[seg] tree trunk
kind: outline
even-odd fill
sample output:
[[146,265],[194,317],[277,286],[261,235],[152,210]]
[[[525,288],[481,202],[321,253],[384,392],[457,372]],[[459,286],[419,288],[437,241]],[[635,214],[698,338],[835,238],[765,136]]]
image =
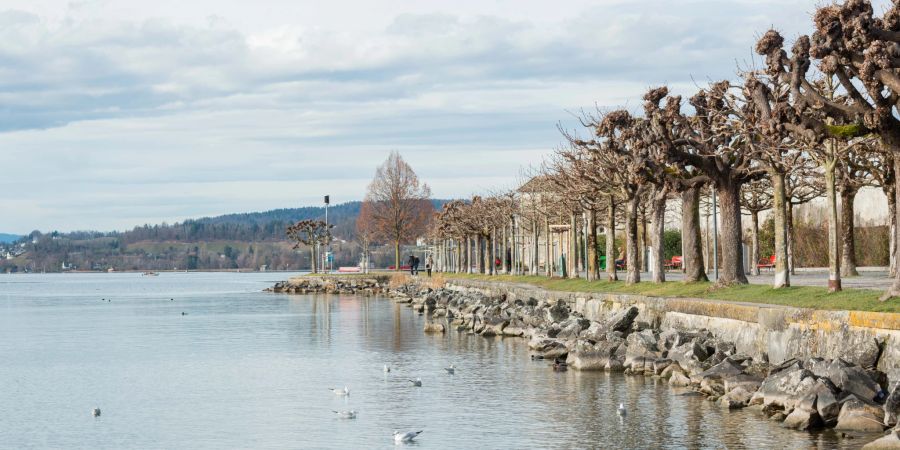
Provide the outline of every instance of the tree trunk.
[[316,274],[317,272],[317,262],[316,245],[312,245],[310,246],[311,258],[311,264],[310,269],[311,273]]
[[682,237],[684,282],[708,281],[704,262],[703,247],[700,226],[700,186],[689,188],[681,193],[682,201]]
[[531,254],[532,259],[530,271],[531,275],[536,276],[539,274],[539,253],[540,249],[539,244],[539,230],[537,220],[532,221],[533,229],[533,246]]
[[606,243],[606,269],[608,281],[618,281],[616,266],[617,253],[615,245],[615,228],[616,220],[615,213],[615,204],[610,196],[608,205],[607,214]]
[[752,224],[751,235],[751,263],[750,271],[752,275],[758,276],[760,275],[759,262],[761,260],[759,242],[759,211],[753,210],[751,213]]
[[854,219],[854,206],[857,190],[845,187],[841,192],[841,206],[842,252],[841,273],[842,277],[858,276],[856,255],[855,252],[855,241],[854,232],[855,226]]
[[577,223],[576,215],[573,211],[570,215],[570,229],[568,234],[569,238],[568,253],[567,261],[568,277],[574,279],[579,277],[577,263],[578,259],[577,254],[578,254]]
[[890,221],[889,228],[889,273],[891,277],[895,276],[897,272],[896,258],[897,252],[896,244],[897,245],[896,235],[897,231],[897,218],[896,197],[893,195],[887,195]]
[[401,271],[400,254],[400,241],[395,239],[394,243],[395,255],[395,267],[396,271]]
[[465,273],[474,273],[472,266],[472,238],[470,235],[466,237],[466,258]]
[[548,278],[553,276],[552,240],[552,236],[550,226],[550,221],[549,216],[545,218],[545,232],[546,236],[545,245],[545,274]]
[[655,189],[654,194],[651,215],[652,227],[650,230],[650,237],[652,249],[652,265],[650,268],[652,272],[652,281],[655,283],[662,283],[666,281],[665,276],[665,259],[664,236],[667,189]]
[[598,279],[599,275],[597,264],[596,217],[595,211],[591,208],[586,215],[586,256],[585,268],[586,278],[590,281],[594,281]]
[[791,275],[796,275],[796,267],[794,253],[794,244],[795,236],[794,231],[793,210],[794,204],[786,198],[785,207],[785,218],[787,230],[787,259],[789,270]]
[[780,288],[790,286],[790,276],[788,263],[787,232],[785,200],[785,174],[772,170],[770,173],[773,191],[773,203],[775,238],[775,275],[773,283],[773,288]]
[[[895,180],[896,180],[894,187],[895,205],[900,197],[900,167],[900,141],[900,137],[895,137],[892,139],[883,139],[883,142],[887,149],[893,152],[894,157],[893,164]],[[884,301],[896,296],[900,296],[900,270],[895,270],[894,280],[892,286],[882,295],[881,300]],[[895,267],[900,267],[900,251],[895,250],[894,255],[895,261],[894,263]],[[896,222],[900,224],[900,208],[895,208]],[[894,239],[895,245],[900,244],[900,235],[895,235]],[[900,233],[900,226],[895,226],[895,233]]]
[[742,238],[740,204],[739,194],[741,185],[728,178],[716,183],[716,193],[721,211],[721,238],[720,242],[722,263],[718,284],[724,285],[735,284],[747,284],[748,281],[744,272],[742,252]]
[[507,223],[502,229],[501,244],[500,250],[502,262],[501,269],[503,274],[509,274],[510,263],[510,259],[507,256],[509,247],[509,243],[510,231],[511,224]]
[[635,195],[626,201],[626,222],[625,226],[626,248],[626,284],[632,284],[640,282],[640,267],[638,263],[638,210],[639,196]]
[[638,240],[638,258],[640,262],[639,270],[645,272],[649,271],[646,248],[648,246],[647,233],[647,226],[648,222],[646,214],[646,209],[642,211],[639,207],[638,211],[640,219],[639,226],[640,224],[639,232],[640,232]]
[[[836,194],[835,175],[835,167],[836,161],[833,153],[830,154],[832,155],[825,159],[824,170],[828,219],[828,249],[829,269],[828,292],[837,292],[842,290],[841,281],[841,266],[840,257],[838,210]],[[835,143],[830,140],[825,145],[830,147],[829,152],[835,151]]]

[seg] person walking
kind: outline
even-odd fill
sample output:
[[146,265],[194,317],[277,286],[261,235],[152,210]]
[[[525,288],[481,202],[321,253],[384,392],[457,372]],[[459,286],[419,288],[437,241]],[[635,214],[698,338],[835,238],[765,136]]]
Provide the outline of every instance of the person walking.
[[420,261],[420,259],[416,256],[414,256],[413,269],[414,275],[418,276],[418,269]]
[[408,264],[410,272],[410,275],[415,275],[415,267],[416,259],[417,259],[414,255],[410,254],[408,258]]
[[431,255],[429,255],[426,260],[426,266],[427,276],[430,278],[432,275],[433,259]]

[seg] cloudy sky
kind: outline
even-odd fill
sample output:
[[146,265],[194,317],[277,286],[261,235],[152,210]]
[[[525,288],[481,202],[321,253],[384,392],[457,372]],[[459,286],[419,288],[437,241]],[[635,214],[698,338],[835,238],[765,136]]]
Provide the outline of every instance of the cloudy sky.
[[2,0],[0,12],[0,232],[91,229],[108,230],[209,215],[318,204],[326,192],[337,202],[360,199],[377,165],[396,148],[442,199],[513,186],[524,168],[535,164],[561,142],[556,124],[573,127],[572,113],[585,108],[623,106],[638,108],[643,90],[664,83],[684,94],[710,79],[732,78],[737,66],[752,63],[754,39],[774,24],[789,37],[808,32],[814,1],[780,0],[621,1],[471,0],[437,1],[405,0],[154,0]]

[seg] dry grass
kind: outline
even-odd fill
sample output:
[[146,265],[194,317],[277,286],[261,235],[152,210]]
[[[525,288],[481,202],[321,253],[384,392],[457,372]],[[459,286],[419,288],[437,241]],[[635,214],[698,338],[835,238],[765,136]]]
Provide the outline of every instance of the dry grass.
[[409,284],[412,280],[412,276],[405,272],[397,272],[392,275],[389,282],[389,288],[394,289],[398,288],[401,286]]

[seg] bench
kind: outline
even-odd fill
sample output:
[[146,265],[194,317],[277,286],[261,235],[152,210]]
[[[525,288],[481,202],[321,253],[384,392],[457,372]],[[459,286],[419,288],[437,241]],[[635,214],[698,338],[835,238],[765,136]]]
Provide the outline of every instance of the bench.
[[776,260],[776,256],[772,254],[769,258],[765,258],[761,259],[757,265],[758,269],[774,269]]

